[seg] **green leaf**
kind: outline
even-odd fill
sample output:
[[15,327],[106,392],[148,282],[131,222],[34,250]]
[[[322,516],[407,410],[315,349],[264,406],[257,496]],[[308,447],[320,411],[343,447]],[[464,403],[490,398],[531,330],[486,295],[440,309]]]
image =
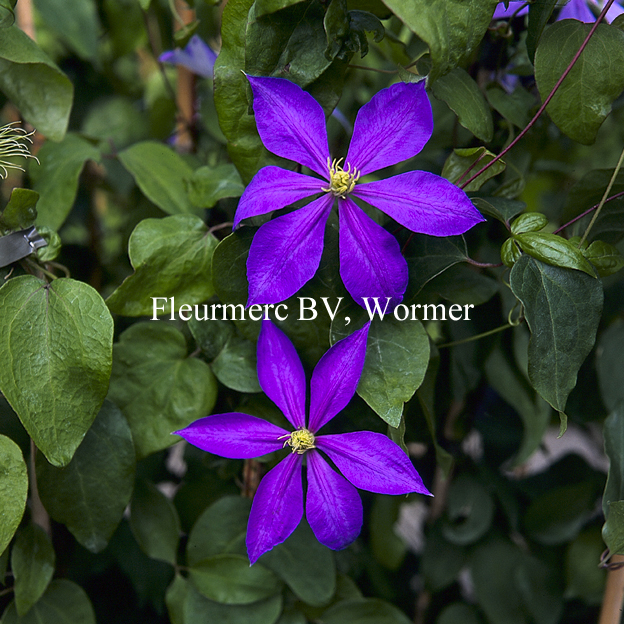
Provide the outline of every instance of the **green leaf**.
[[308,605],[321,606],[328,603],[336,591],[336,567],[333,552],[319,543],[306,522],[302,522],[286,541],[278,545],[259,559],[260,563],[271,570],[286,583],[296,596]]
[[449,542],[461,546],[472,544],[482,537],[491,526],[494,513],[494,503],[490,495],[481,483],[467,474],[462,474],[452,482],[449,490],[447,504],[447,520],[442,527],[442,533]]
[[141,548],[150,558],[162,560],[175,566],[177,562],[177,556],[179,537],[181,529],[177,512],[171,500],[162,493],[152,484],[139,479],[136,485],[130,507],[130,527],[137,542]]
[[60,141],[65,134],[73,99],[73,87],[70,81],[31,38],[14,25],[0,30],[0,90],[13,102],[25,119],[39,131],[53,141]]
[[60,229],[72,209],[77,193],[80,174],[87,160],[92,160],[99,162],[101,155],[99,150],[86,140],[75,134],[70,133],[59,143],[46,142],[37,153],[41,166],[33,165],[28,169],[34,183],[34,189],[41,195],[37,207],[38,218],[36,223],[49,227],[54,230]]
[[417,391],[417,396],[420,406],[424,413],[428,429],[434,445],[436,458],[436,462],[443,472],[446,479],[448,478],[453,462],[453,456],[438,444],[437,433],[435,403],[435,386],[439,365],[439,352],[435,347],[432,352],[424,380]]
[[399,427],[404,403],[410,399],[423,381],[428,366],[430,349],[428,335],[420,321],[398,321],[393,317],[387,317],[382,321],[377,319],[372,323],[368,337],[367,356],[357,392],[380,417],[391,426]]
[[209,599],[222,604],[250,604],[270,597],[281,591],[281,582],[274,573],[258,563],[250,567],[248,557],[232,554],[214,555],[194,564],[190,569],[190,579],[199,591]]
[[246,276],[246,264],[252,240],[256,230],[252,228],[242,228],[228,236],[219,243],[213,255],[212,270],[212,278],[216,294],[222,302],[234,304],[246,304],[248,297],[248,282]]
[[176,574],[174,580],[167,589],[165,600],[169,617],[171,624],[191,624],[185,622],[184,613],[184,607],[188,593],[188,582],[180,574]]
[[[478,273],[464,265],[454,265],[431,281],[429,288],[437,292],[444,298],[455,304],[465,305],[480,305],[490,300],[498,290],[498,283],[486,275]],[[452,312],[455,314],[456,309]]]
[[251,500],[236,496],[224,496],[206,509],[196,521],[190,533],[186,549],[187,562],[191,566],[210,556],[225,553],[231,553],[243,555],[247,553],[245,541],[248,520],[251,504]]
[[513,459],[512,467],[518,466],[527,460],[539,446],[550,422],[551,408],[541,397],[535,394],[525,380],[510,364],[504,355],[502,349],[496,348],[490,355],[486,361],[485,366],[488,381],[500,396],[517,411],[523,421],[523,436],[521,445]]
[[109,312],[99,294],[87,284],[65,278],[58,279],[49,284],[29,275],[12,278],[0,288],[0,351],[10,358],[10,364],[0,367],[0,388],[38,447],[54,466],[63,466],[68,464],[101,407],[109,384],[113,330],[113,322]]
[[[609,411],[617,410],[620,401],[624,402],[624,364],[623,360],[624,348],[624,325],[621,321],[611,324],[600,336],[596,357],[596,365],[602,401]],[[622,497],[613,500],[624,500],[624,492]]]
[[212,361],[211,366],[213,372],[219,381],[229,388],[241,392],[252,393],[261,391],[257,376],[256,345],[250,341],[238,336],[234,335],[228,341],[217,357]]
[[66,2],[65,0],[34,0],[35,7],[47,26],[58,33],[71,49],[84,59],[93,61],[97,55],[100,28],[96,5],[94,0],[82,0],[77,3]]
[[609,505],[613,502],[624,500],[624,402],[620,402],[604,422],[604,427],[603,432],[605,443],[605,452],[609,460],[609,469],[602,501],[602,507],[604,516],[608,521],[610,510]]
[[28,228],[34,224],[37,218],[37,214],[36,205],[39,198],[39,193],[28,189],[20,188],[13,188],[9,201],[0,216],[0,228],[12,230],[16,230]]
[[596,240],[591,243],[587,249],[580,249],[583,254],[592,264],[596,269],[601,277],[605,277],[615,273],[624,267],[624,258],[618,248],[606,242]]
[[256,0],[256,13],[258,17],[268,14],[276,12],[287,7],[306,2],[306,0]]
[[282,53],[272,74],[277,77],[287,78],[302,87],[310,85],[328,69],[334,59],[325,55],[327,47],[327,38],[323,24],[326,9],[319,3],[309,3],[302,17],[297,23]]
[[511,94],[507,92],[497,84],[486,88],[486,96],[490,105],[506,119],[513,124],[520,128],[524,128],[530,121],[529,111],[535,106],[536,102],[535,97],[521,86],[517,86]]
[[141,458],[169,446],[179,440],[170,433],[187,426],[193,421],[209,414],[214,406],[217,394],[217,385],[209,366],[203,361],[193,358],[187,358],[187,346],[183,334],[173,327],[163,323],[145,322],[135,324],[121,334],[119,342],[115,344],[109,397],[122,411],[128,420],[132,433],[138,458]]
[[455,580],[466,563],[466,549],[450,542],[443,537],[441,526],[442,522],[436,522],[428,532],[424,550],[422,554],[422,570],[427,588],[435,592],[442,590]]
[[135,144],[119,153],[119,158],[124,167],[128,170],[144,195],[153,203],[165,212],[172,215],[198,212],[198,208],[194,206],[189,197],[187,185],[193,174],[193,170],[174,150],[163,144],[155,141],[143,141]]
[[624,554],[624,500],[610,502],[608,508],[608,516],[602,530],[602,536],[606,545],[609,550],[610,554]]
[[526,43],[528,55],[531,62],[534,63],[535,53],[543,31],[558,1],[559,0],[543,0],[529,4],[529,14],[528,29]]
[[[495,156],[484,147],[472,148],[454,149],[447,159],[443,167],[441,176],[455,184],[460,184],[465,182],[486,165],[493,160]],[[464,188],[465,192],[478,191],[488,180],[504,171],[506,166],[502,159],[498,161]]]
[[515,216],[523,211],[527,207],[524,202],[502,197],[470,197],[473,204],[484,214],[492,216],[504,223],[508,223]]
[[606,579],[607,571],[596,565],[596,561],[600,561],[601,555],[604,549],[604,545],[598,528],[592,526],[580,533],[574,541],[568,546],[565,559],[566,589],[564,595],[566,599],[578,598],[589,604],[599,604],[602,599]]
[[0,554],[5,551],[20,523],[24,512],[28,490],[28,478],[27,469],[19,446],[8,437],[0,434],[0,499],[4,502],[0,511]]
[[198,208],[212,208],[220,199],[241,196],[244,190],[238,171],[232,164],[223,164],[213,168],[206,166],[201,167],[194,171],[188,182],[188,193],[191,203]]
[[81,545],[93,552],[100,552],[107,544],[120,521],[132,495],[135,469],[135,451],[129,426],[118,408],[109,401],[105,401],[97,417],[68,465],[63,468],[55,468],[38,455],[36,464],[37,480],[42,501],[47,511],[55,521],[65,524]]
[[409,270],[409,283],[404,302],[412,301],[429,281],[450,267],[465,260],[467,256],[465,242],[462,237],[435,237],[419,234],[415,234],[410,242],[407,252],[406,258]]
[[[624,32],[610,25],[599,24],[581,56],[559,88],[546,109],[554,123],[569,137],[583,144],[592,144],[601,125],[610,112],[612,103],[621,93],[624,88]],[[563,20],[552,25],[544,33],[535,55],[535,77],[541,98],[546,99],[580,47],[593,25],[581,23],[577,20]]]
[[565,417],[563,413],[568,395],[576,384],[577,372],[593,346],[602,309],[603,295],[600,281],[581,272],[547,265],[524,254],[510,272],[511,289],[524,306],[526,318],[531,332],[528,354],[528,376],[536,391],[562,415],[562,430],[565,431]]
[[35,604],[27,615],[23,617],[19,617],[14,601],[8,606],[2,617],[2,624],[96,624],[94,610],[85,591],[78,585],[66,579],[52,581],[42,598]]
[[516,218],[511,225],[511,232],[515,235],[531,232],[535,232],[544,228],[548,223],[548,219],[544,214],[536,212],[528,212],[530,213],[525,213]]
[[516,545],[500,537],[496,536],[476,545],[475,550],[471,554],[469,565],[471,569],[477,603],[483,610],[491,624],[528,624],[523,604],[514,578],[520,563],[521,553]]
[[445,102],[456,114],[460,124],[466,128],[482,141],[488,142],[492,140],[493,134],[493,122],[491,113],[484,96],[475,82],[466,71],[460,68],[454,68],[448,73],[437,79],[432,86],[433,94],[439,99]]
[[445,607],[441,612],[435,624],[480,624],[481,621],[474,606],[464,603],[456,602]]
[[370,515],[370,546],[375,559],[388,570],[398,570],[405,558],[407,547],[403,539],[394,532],[394,526],[398,519],[400,506],[402,502],[399,497],[393,496],[376,495]]
[[407,624],[411,621],[406,617],[404,613],[392,605],[379,599],[373,598],[369,599],[353,599],[341,601],[324,612],[322,618],[323,624]]
[[233,322],[216,318],[213,320],[199,320],[193,317],[188,323],[189,329],[198,346],[209,362],[217,357],[236,333],[236,328]]
[[267,599],[249,604],[234,605],[218,603],[210,600],[201,595],[192,584],[188,582],[188,592],[184,607],[184,624],[204,624],[208,622],[217,622],[226,624],[275,624],[279,617],[282,610],[282,597],[279,593]]
[[433,64],[428,80],[432,82],[468,60],[483,38],[490,23],[497,0],[415,0],[408,2],[401,0],[384,0],[384,4],[413,32],[428,44]]
[[520,234],[514,235],[513,238],[525,253],[545,263],[555,266],[582,271],[595,278],[595,271],[592,265],[585,257],[579,248],[569,241],[557,235],[543,232],[527,232]]
[[575,538],[583,526],[594,513],[596,500],[596,484],[589,479],[578,483],[569,484],[545,492],[534,499],[528,507],[524,520],[527,533],[531,538],[544,545],[551,545],[562,544]]
[[144,219],[136,226],[129,240],[129,257],[135,272],[124,281],[106,300],[111,311],[127,316],[150,316],[153,321],[155,316],[172,313],[171,298],[174,298],[174,311],[180,311],[180,306],[187,306],[182,312],[188,317],[194,312],[188,307],[203,302],[215,293],[210,278],[212,257],[218,242],[200,218],[192,215],[176,215],[159,219]]
[[15,21],[15,17],[14,8],[16,4],[17,0],[0,0],[0,28],[4,28],[9,27],[13,25]]
[[37,230],[40,236],[47,242],[47,246],[41,247],[35,251],[37,259],[41,264],[55,260],[61,250],[62,244],[61,238],[57,232],[46,226],[38,226]]
[[32,524],[19,532],[11,553],[11,566],[14,578],[15,604],[17,612],[20,616],[24,616],[45,592],[52,579],[55,567],[55,553],[50,539],[44,530],[37,525]]
[[248,82],[241,70],[245,70],[247,17],[254,0],[230,0],[223,10],[221,34],[223,45],[214,66],[214,78],[215,86],[214,99],[220,126],[228,142],[228,153],[240,173],[244,183],[248,183],[255,174],[266,162],[266,153],[256,129],[254,117],[249,114],[249,105],[247,99]]

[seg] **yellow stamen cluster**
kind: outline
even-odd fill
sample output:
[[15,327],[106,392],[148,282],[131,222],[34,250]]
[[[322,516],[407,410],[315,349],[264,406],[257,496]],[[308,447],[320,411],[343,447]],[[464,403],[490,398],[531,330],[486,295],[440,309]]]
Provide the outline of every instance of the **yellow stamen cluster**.
[[344,198],[346,194],[350,193],[361,175],[354,166],[352,172],[350,163],[345,171],[341,165],[342,159],[330,161],[328,157],[328,166],[330,181],[330,186],[326,188],[321,189],[326,192],[331,192],[334,196]]
[[302,428],[295,431],[287,436],[282,436],[282,438],[287,437],[289,438],[284,442],[284,447],[289,446],[291,447],[293,453],[303,454],[308,450],[316,448],[314,444],[315,438],[313,433],[306,429]]

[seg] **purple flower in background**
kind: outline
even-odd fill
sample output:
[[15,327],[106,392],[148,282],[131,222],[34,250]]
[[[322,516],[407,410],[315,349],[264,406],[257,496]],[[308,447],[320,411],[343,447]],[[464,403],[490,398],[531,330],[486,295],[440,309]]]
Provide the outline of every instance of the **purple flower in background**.
[[242,219],[267,213],[316,195],[309,205],[264,224],[254,236],[248,259],[249,305],[256,303],[276,303],[291,296],[313,277],[319,265],[323,249],[325,225],[336,198],[339,208],[340,275],[349,293],[361,305],[361,297],[394,297],[394,305],[400,302],[407,286],[408,270],[397,240],[363,211],[351,198],[356,197],[374,206],[411,231],[440,236],[461,234],[484,219],[461,189],[430,172],[412,171],[383,180],[359,183],[360,177],[408,159],[419,153],[432,134],[433,118],[424,83],[398,83],[377,93],[358,113],[350,146],[344,163],[330,157],[323,110],[313,97],[286,79],[248,76],[254,95],[253,103],[258,131],[265,146],[276,155],[293,160],[309,168],[323,179],[271,166],[260,169],[241,197],[234,221],[235,228]]
[[504,2],[500,2],[495,9],[492,19],[497,20],[510,18],[513,16],[521,16],[528,13],[528,6],[526,6],[526,1],[513,1],[513,0],[508,3],[510,5],[506,9]]
[[[605,1],[598,2],[597,0],[570,0],[561,10],[556,20],[571,19],[576,19],[582,22],[588,23],[592,23],[596,21],[596,15],[590,10],[589,6],[593,6],[600,12],[604,7]],[[624,13],[624,9],[615,2],[608,11],[605,17],[606,22],[610,23],[618,16]]]
[[[305,458],[307,467],[306,518],[318,540],[331,549],[342,549],[354,541],[361,529],[363,513],[361,500],[355,487],[382,494],[429,493],[409,459],[398,446],[384,435],[370,432],[361,432],[317,436],[316,432],[348,404],[355,392],[363,368],[369,324],[337,343],[325,353],[315,368],[311,379],[310,416],[306,426],[306,381],[302,364],[290,340],[269,321],[263,321],[257,349],[259,383],[266,394],[282,411],[295,430],[290,432],[266,421],[243,413],[231,413],[207,416],[176,433],[202,450],[225,457],[239,459],[255,458],[288,446],[293,451],[264,476],[253,500],[246,539],[248,554],[252,564],[263,554],[288,538],[301,521],[304,511],[302,468]],[[328,456],[344,477],[329,466],[320,452]]]
[[211,78],[213,75],[213,69],[217,54],[197,35],[193,35],[184,49],[178,49],[164,52],[159,58],[159,62],[181,65],[187,68],[194,73],[202,77]]
[[[571,19],[576,19],[582,22],[588,23],[592,23],[596,21],[596,15],[590,10],[589,6],[593,6],[600,12],[604,6],[606,1],[590,0],[570,0],[562,8],[557,17],[556,20]],[[509,9],[506,9],[503,2],[499,3],[493,15],[493,19],[501,19],[510,18],[517,11],[516,16],[524,15],[529,11],[527,6],[518,11],[526,2],[514,1],[509,1]],[[609,24],[618,16],[624,13],[624,8],[614,3],[606,14],[606,20]]]

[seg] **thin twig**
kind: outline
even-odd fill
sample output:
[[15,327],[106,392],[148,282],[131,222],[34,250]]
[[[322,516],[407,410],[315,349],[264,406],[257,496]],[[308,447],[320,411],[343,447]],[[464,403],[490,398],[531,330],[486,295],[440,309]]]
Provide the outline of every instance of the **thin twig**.
[[624,149],[621,154],[612,176],[600,202],[592,218],[579,243],[579,248],[582,246],[596,221],[604,205],[622,165],[624,160]]
[[[624,595],[624,568],[614,569],[609,570],[598,624],[619,624],[622,616],[622,606]],[[619,563],[624,562],[624,556],[615,554],[612,558],[612,563]]]
[[491,161],[469,179],[460,186],[464,188],[506,154],[520,141],[543,113],[555,94],[578,60],[598,26],[615,0],[608,0],[608,1],[577,52],[568,66],[562,75],[554,86],[552,90],[531,121],[505,149]]
[[514,326],[513,324],[509,323],[504,325],[488,331],[460,340],[442,344],[443,345],[437,345],[438,349],[450,347],[474,341],[505,330]]
[[[561,226],[552,233],[554,234],[558,234],[566,228],[586,216],[592,212],[597,209],[601,202],[593,206]],[[609,202],[619,198],[624,197],[624,190],[610,197],[605,200],[605,204]]]

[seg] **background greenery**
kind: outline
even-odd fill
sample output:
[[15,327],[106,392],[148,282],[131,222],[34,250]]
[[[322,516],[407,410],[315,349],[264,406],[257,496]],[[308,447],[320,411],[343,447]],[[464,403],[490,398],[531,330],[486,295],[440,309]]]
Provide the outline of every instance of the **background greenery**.
[[[152,297],[175,297],[175,304],[246,303],[245,261],[255,229],[269,217],[230,233],[238,196],[259,168],[277,160],[262,147],[250,108],[251,93],[243,73],[287,77],[315,95],[327,113],[332,155],[345,155],[356,110],[393,81],[427,78],[436,128],[424,151],[391,173],[421,168],[464,183],[525,129],[578,51],[591,27],[574,21],[556,22],[556,0],[535,1],[527,18],[492,23],[494,0],[229,0],[226,5],[196,0],[191,8],[158,0],[18,0],[0,0],[0,84],[3,122],[22,119],[36,128],[36,155],[23,176],[13,171],[3,185],[2,234],[35,223],[51,244],[0,274],[0,542],[1,623],[132,622],[278,624],[333,623],[547,624],[595,621],[608,573],[599,565],[604,548],[624,553],[624,289],[619,248],[624,231],[624,172],[614,174],[624,139],[624,35],[621,22],[600,25],[547,109],[505,156],[465,188],[488,220],[463,237],[439,239],[402,231],[377,211],[370,214],[399,238],[411,272],[405,303],[475,304],[470,321],[374,321],[359,395],[332,425],[336,431],[368,429],[387,433],[409,452],[435,499],[364,494],[365,527],[353,546],[335,553],[318,544],[305,524],[250,569],[243,543],[249,508],[260,475],[280,457],[230,461],[176,443],[170,432],[212,412],[239,410],[279,423],[283,417],[260,391],[255,372],[256,322],[202,321],[152,320]],[[346,334],[343,317],[364,318],[339,281],[336,218],[332,218],[320,271],[298,296],[344,298],[334,323],[322,310],[314,321],[296,321],[297,298],[287,301],[292,315],[281,326],[295,344],[309,373],[331,343]],[[212,81],[157,61],[162,51],[184,45],[195,32],[219,51]],[[611,181],[610,198],[581,245],[590,214],[558,232],[559,228],[599,203]]]

